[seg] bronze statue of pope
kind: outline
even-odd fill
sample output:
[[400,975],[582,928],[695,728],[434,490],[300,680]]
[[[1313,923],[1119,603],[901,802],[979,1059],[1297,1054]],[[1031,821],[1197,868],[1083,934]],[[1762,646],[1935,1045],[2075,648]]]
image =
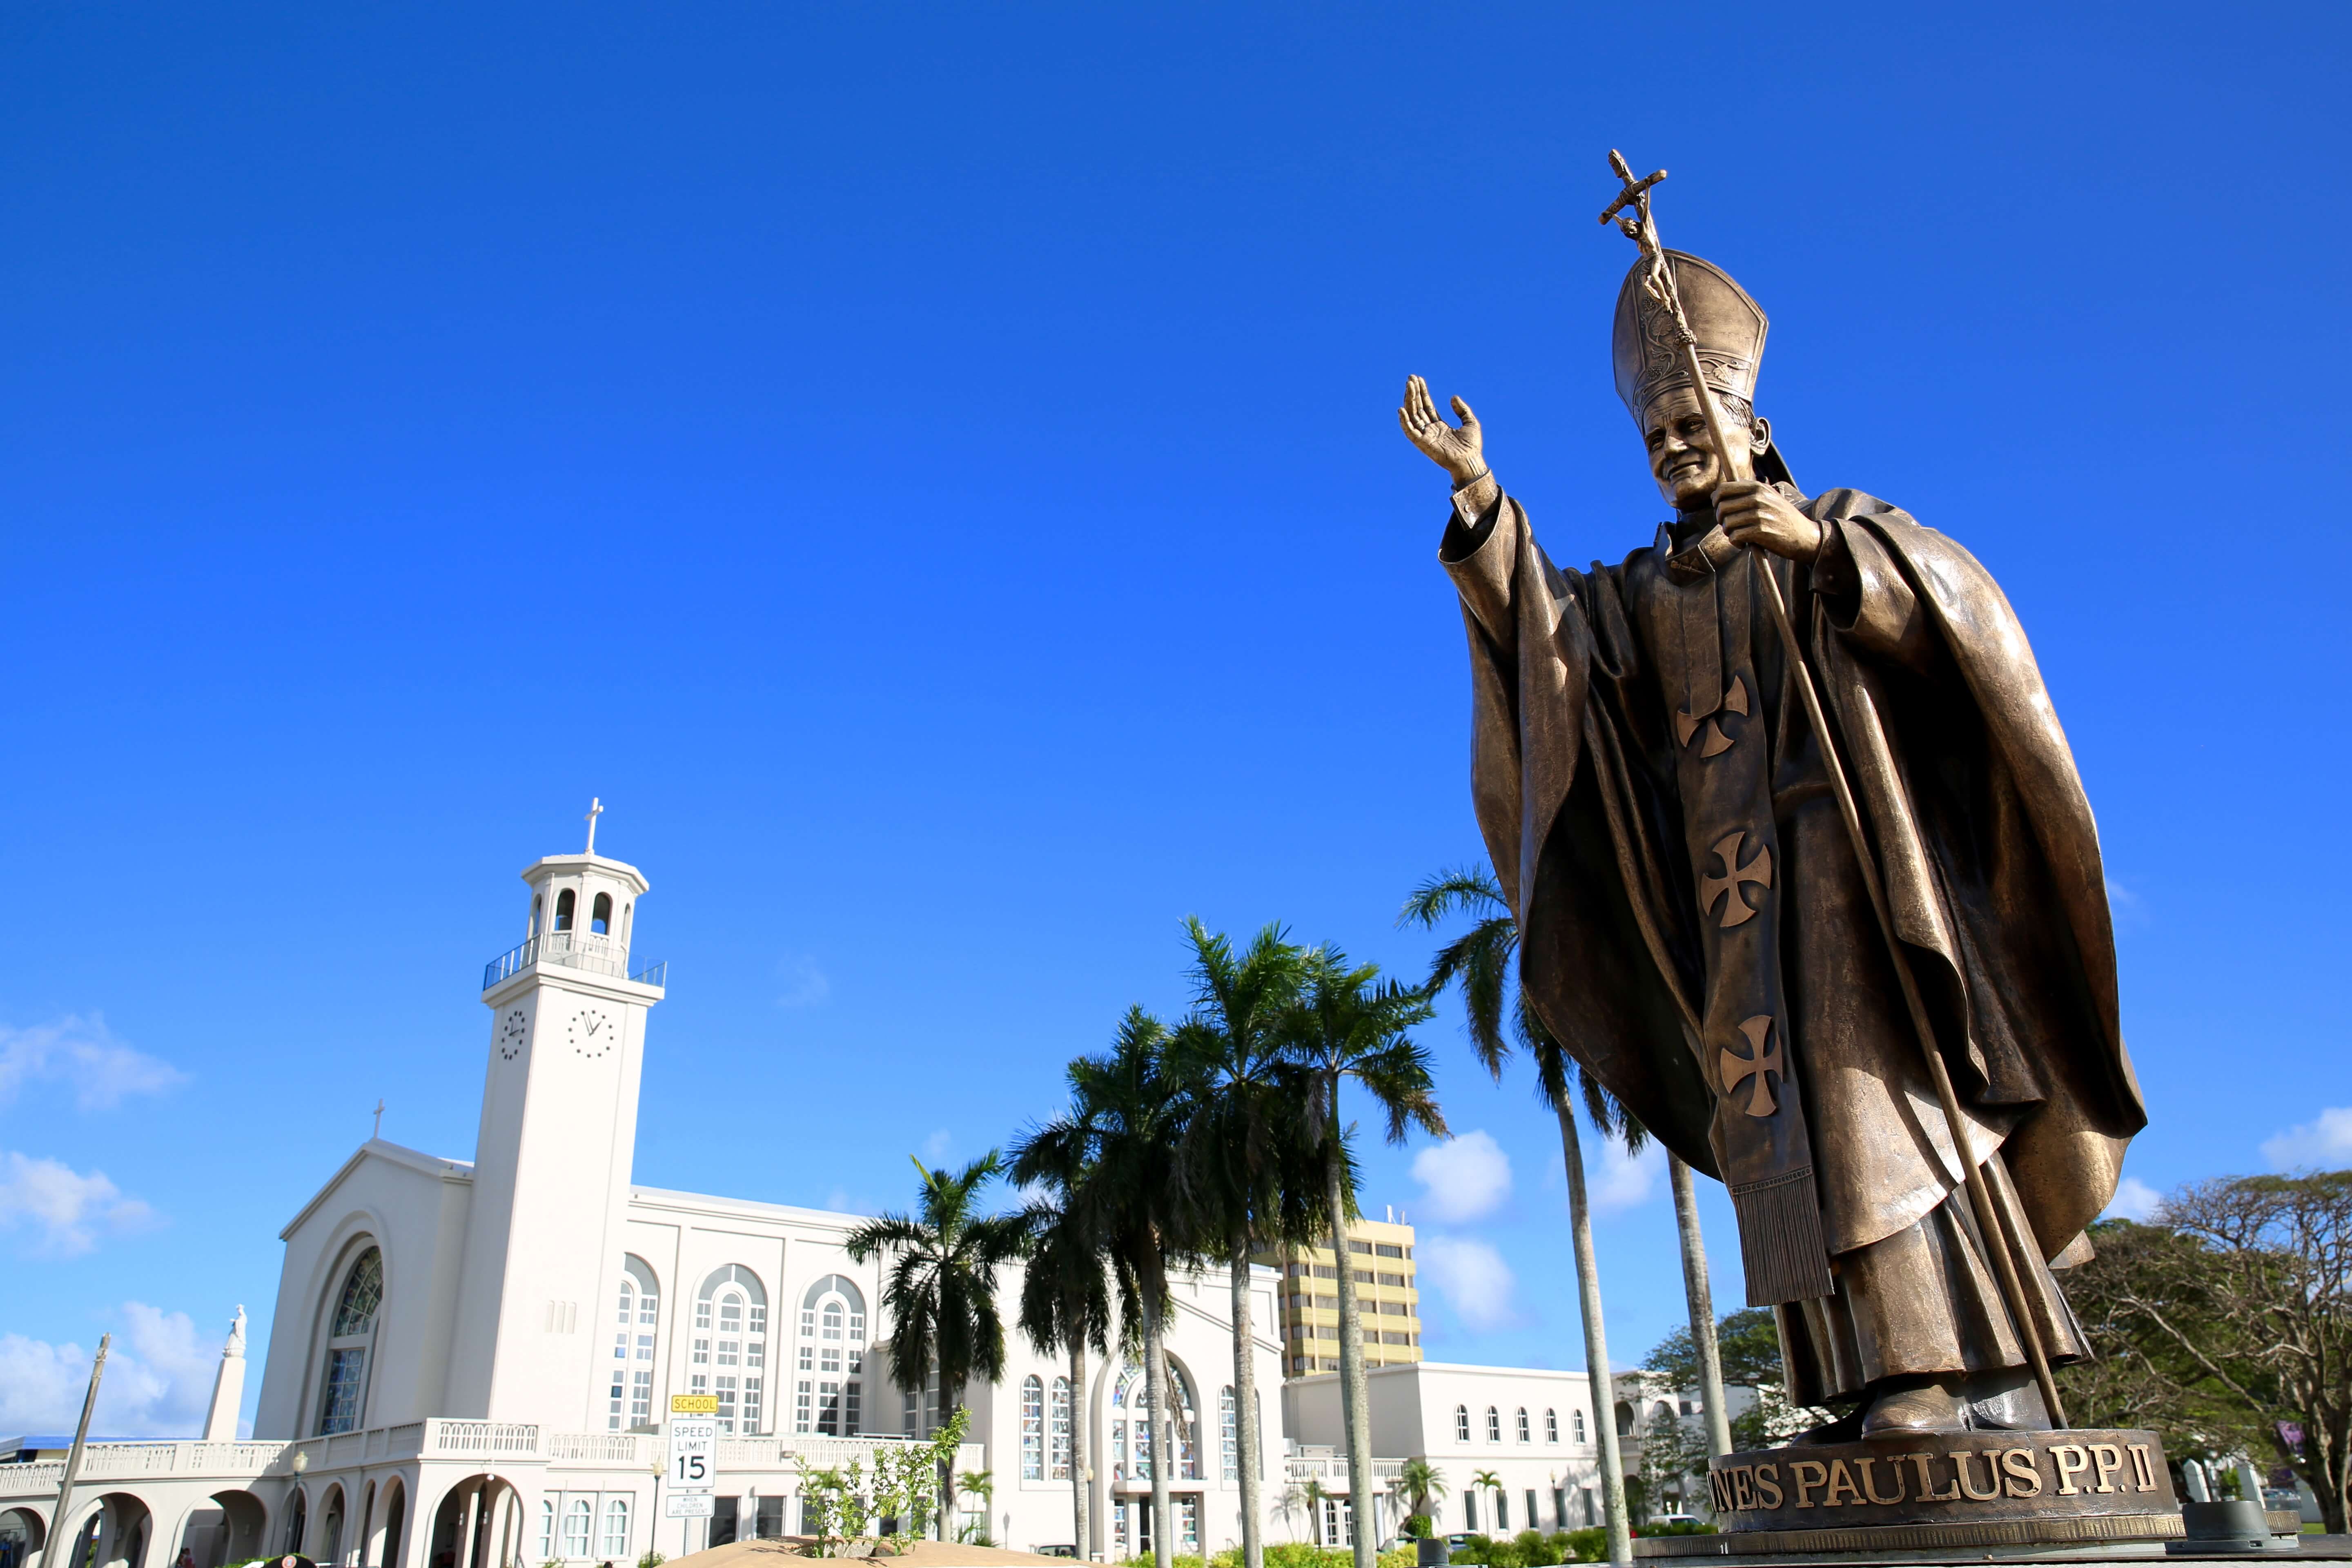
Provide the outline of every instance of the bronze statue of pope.
[[[1858,489],[1801,493],[1752,398],[1768,323],[1761,309],[1719,268],[1667,250],[1704,375],[1733,438],[1717,453],[1672,323],[1633,271],[1619,297],[1612,346],[1616,383],[1672,516],[1618,565],[1562,570],[1538,547],[1526,510],[1488,468],[1480,423],[1458,396],[1450,423],[1415,376],[1399,412],[1404,433],[1453,482],[1440,560],[1458,590],[1472,665],[1474,802],[1484,837],[1521,930],[1523,986],[1546,1026],[1663,1143],[1731,1192],[1749,1302],[1775,1308],[1792,1398],[1848,1411],[1821,1440],[2051,1425],[1996,1266],[2005,1247],[2051,1362],[2080,1358],[2084,1342],[2053,1273],[2089,1256],[2083,1231],[2113,1197],[2126,1145],[2146,1116],[2119,1026],[2112,932],[2095,824],[2024,631],[1999,586],[1961,544]],[[1889,910],[1960,1106],[1957,1148],[1826,773],[1825,740],[1843,762]],[[1813,732],[1764,602],[1768,571],[1790,609],[1833,734]],[[1999,1223],[1990,1233],[1960,1193],[1969,1165],[1981,1166]]]

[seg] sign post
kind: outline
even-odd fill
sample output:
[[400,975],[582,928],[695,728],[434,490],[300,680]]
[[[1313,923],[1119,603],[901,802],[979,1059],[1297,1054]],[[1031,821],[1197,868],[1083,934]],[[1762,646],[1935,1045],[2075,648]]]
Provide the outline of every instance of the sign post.
[[690,1520],[714,1518],[715,1508],[712,1491],[716,1472],[717,1399],[713,1394],[679,1394],[671,1396],[667,1477],[671,1487],[666,1515],[681,1520],[681,1555],[689,1553]]

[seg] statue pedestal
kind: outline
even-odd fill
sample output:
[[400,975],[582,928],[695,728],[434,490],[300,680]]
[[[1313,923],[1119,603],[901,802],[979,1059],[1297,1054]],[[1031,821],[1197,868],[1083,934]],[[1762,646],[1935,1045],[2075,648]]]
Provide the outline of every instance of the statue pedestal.
[[1730,1455],[1711,1462],[1708,1484],[1721,1534],[1642,1538],[1635,1542],[1637,1557],[1710,1559],[1864,1554],[1894,1560],[1966,1548],[1968,1557],[2016,1556],[2181,1539],[2185,1530],[2157,1434],[2134,1430],[2071,1430],[2055,1432],[1972,1431],[1911,1438],[1795,1446]]

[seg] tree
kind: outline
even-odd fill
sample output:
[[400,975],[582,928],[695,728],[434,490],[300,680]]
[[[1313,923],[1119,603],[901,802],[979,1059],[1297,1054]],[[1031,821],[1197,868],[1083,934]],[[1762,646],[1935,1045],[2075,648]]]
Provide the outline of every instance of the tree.
[[[2132,1248],[2125,1265],[2092,1280],[2108,1329],[2142,1345],[2147,1365],[2180,1367],[2232,1426],[2252,1415],[2267,1429],[2247,1449],[2283,1458],[2313,1488],[2330,1533],[2346,1531],[2348,1468],[2352,1468],[2352,1171],[2304,1175],[2224,1178],[2185,1188],[2168,1198],[2155,1218],[2173,1239]],[[2280,1424],[2300,1428],[2294,1443]]]
[[[1742,1452],[1776,1445],[1805,1430],[1832,1421],[1832,1411],[1792,1404],[1786,1391],[1784,1365],[1776,1319],[1771,1308],[1747,1308],[1723,1316],[1717,1327],[1720,1373],[1727,1384],[1751,1388],[1757,1401],[1729,1422],[1732,1448]],[[1677,1328],[1654,1349],[1645,1362],[1645,1369],[1657,1385],[1669,1390],[1691,1387],[1700,1372],[1688,1330]]]
[[1320,1189],[1306,1167],[1310,1148],[1304,1101],[1295,1074],[1286,1073],[1282,1026],[1298,994],[1305,957],[1275,923],[1265,927],[1240,955],[1223,935],[1209,933],[1197,919],[1187,919],[1186,932],[1192,948],[1193,1011],[1174,1033],[1171,1048],[1174,1068],[1192,1103],[1180,1168],[1202,1235],[1221,1240],[1229,1273],[1244,1568],[1262,1568],[1261,1455],[1250,1277],[1250,1258],[1259,1241],[1297,1238],[1313,1227],[1322,1205],[1307,1196]]
[[1147,1383],[1152,1468],[1153,1546],[1156,1568],[1171,1568],[1172,1561],[1168,1389],[1163,1335],[1171,1266],[1193,1255],[1184,1196],[1169,1177],[1179,1159],[1191,1103],[1168,1059],[1166,1027],[1139,1006],[1129,1008],[1107,1055],[1078,1058],[1067,1069],[1072,1102],[1064,1115],[1024,1135],[1013,1150],[1012,1174],[1019,1183],[1050,1180],[1066,1172],[1075,1182],[1076,1207],[1105,1250],[1119,1291],[1125,1339],[1140,1343]]
[[[893,1325],[886,1343],[894,1387],[920,1395],[936,1368],[944,1415],[962,1407],[966,1387],[975,1376],[992,1384],[1003,1375],[1006,1340],[995,1297],[997,1267],[1016,1258],[1024,1246],[1024,1226],[1016,1217],[982,1215],[978,1194],[1001,1171],[998,1152],[992,1151],[960,1172],[934,1171],[913,1160],[922,1182],[915,1216],[887,1214],[856,1227],[843,1244],[851,1259],[864,1263],[887,1251],[894,1254],[883,1288],[883,1306]],[[939,1496],[952,1498],[950,1460],[941,1465]],[[940,1508],[938,1538],[948,1540],[947,1507]]]
[[[1475,1472],[1470,1481],[1474,1489],[1490,1492],[1499,1498],[1502,1483],[1497,1474],[1490,1469],[1481,1469]],[[1490,1505],[1489,1519],[1490,1522],[1489,1534],[1493,1534],[1501,1529],[1499,1511]]]
[[1352,1548],[1356,1568],[1373,1568],[1372,1477],[1368,1392],[1362,1356],[1362,1332],[1346,1223],[1357,1211],[1348,1125],[1341,1118],[1341,1085],[1353,1078],[1383,1115],[1388,1142],[1402,1143],[1409,1124],[1443,1137],[1447,1130],[1434,1096],[1426,1051],[1408,1033],[1433,1013],[1426,992],[1379,978],[1378,965],[1351,966],[1339,949],[1323,946],[1307,953],[1301,997],[1284,1026],[1288,1057],[1305,1076],[1310,1127],[1320,1159],[1339,1285],[1341,1404],[1349,1460],[1351,1508],[1358,1511]]
[[1473,916],[1472,929],[1439,949],[1428,982],[1433,994],[1453,984],[1460,989],[1474,1051],[1497,1079],[1510,1048],[1504,1020],[1535,1063],[1538,1096],[1554,1112],[1561,1141],[1589,1380],[1594,1399],[1604,1519],[1612,1562],[1632,1561],[1631,1527],[1624,1490],[1622,1453],[1613,1416],[1615,1400],[1574,1100],[1580,1091],[1596,1128],[1625,1127],[1630,1141],[1636,1126],[1590,1076],[1582,1074],[1513,981],[1512,966],[1520,942],[1516,921],[1490,871],[1483,868],[1446,872],[1423,883],[1409,897],[1400,919],[1433,930],[1456,911]]
[[1399,1488],[1410,1501],[1411,1512],[1427,1517],[1433,1513],[1432,1503],[1446,1495],[1448,1489],[1442,1470],[1431,1464],[1425,1458],[1417,1457],[1406,1460],[1401,1468],[1398,1479]]
[[1065,1352],[1068,1357],[1072,1402],[1070,1470],[1073,1498],[1075,1550],[1082,1561],[1095,1551],[1089,1481],[1089,1422],[1086,1420],[1088,1348],[1107,1356],[1110,1319],[1109,1295],[1101,1243],[1078,1204],[1086,1171],[1047,1172],[1033,1184],[1047,1193],[1023,1211],[1023,1223],[1029,1247],[1019,1307],[1019,1324],[1024,1334],[1041,1353]]

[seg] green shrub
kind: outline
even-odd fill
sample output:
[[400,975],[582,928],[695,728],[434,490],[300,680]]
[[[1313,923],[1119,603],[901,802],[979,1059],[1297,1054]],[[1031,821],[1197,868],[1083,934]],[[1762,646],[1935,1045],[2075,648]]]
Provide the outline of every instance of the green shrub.
[[1655,1537],[1717,1533],[1717,1527],[1711,1523],[1694,1521],[1658,1525],[1646,1525],[1635,1533],[1644,1537]]
[[1608,1552],[1606,1529],[1601,1527],[1589,1527],[1581,1529],[1557,1532],[1553,1538],[1562,1549],[1562,1562],[1594,1563],[1606,1561]]
[[1408,1517],[1404,1521],[1402,1532],[1407,1538],[1417,1540],[1429,1538],[1433,1532],[1433,1521],[1428,1514],[1415,1513]]

